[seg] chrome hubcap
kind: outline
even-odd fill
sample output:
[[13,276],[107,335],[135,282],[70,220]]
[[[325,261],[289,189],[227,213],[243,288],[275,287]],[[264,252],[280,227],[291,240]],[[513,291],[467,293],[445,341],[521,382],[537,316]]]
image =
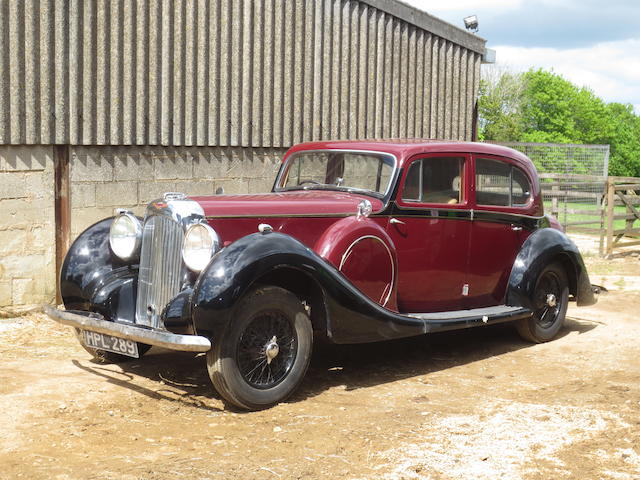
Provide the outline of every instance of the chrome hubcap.
[[546,299],[546,303],[550,308],[556,307],[557,303],[557,299],[555,295],[553,294],[547,294]]
[[267,364],[271,364],[272,361],[278,356],[279,352],[279,346],[277,342],[277,337],[273,336],[269,343],[265,347],[265,353]]

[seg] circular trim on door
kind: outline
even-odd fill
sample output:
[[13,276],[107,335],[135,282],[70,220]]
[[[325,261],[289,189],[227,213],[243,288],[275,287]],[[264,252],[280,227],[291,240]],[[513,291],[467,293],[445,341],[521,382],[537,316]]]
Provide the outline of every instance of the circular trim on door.
[[[353,241],[346,250],[341,259],[338,270],[341,271],[345,263],[352,251],[355,245],[361,241],[367,239],[371,239],[376,240],[384,246],[389,256],[391,267],[391,281],[388,285],[388,288],[383,289],[383,296],[388,289],[388,292],[385,299],[380,305],[384,307],[389,302],[395,280],[395,268],[392,254],[387,244],[380,238],[374,235],[364,235]],[[379,301],[379,303],[382,299],[382,296]]]

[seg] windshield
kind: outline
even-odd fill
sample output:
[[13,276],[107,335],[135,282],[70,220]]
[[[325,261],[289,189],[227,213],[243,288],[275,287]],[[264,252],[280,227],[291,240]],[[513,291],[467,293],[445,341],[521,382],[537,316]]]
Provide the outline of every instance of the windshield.
[[354,191],[373,194],[382,197],[387,193],[394,169],[394,160],[392,156],[386,154],[331,151],[313,151],[295,154],[288,160],[286,168],[279,181],[277,190],[318,189]]

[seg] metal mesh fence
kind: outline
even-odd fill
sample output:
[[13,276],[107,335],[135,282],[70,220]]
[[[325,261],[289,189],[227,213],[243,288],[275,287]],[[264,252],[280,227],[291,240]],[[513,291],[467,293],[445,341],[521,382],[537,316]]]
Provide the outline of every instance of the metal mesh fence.
[[553,215],[570,231],[594,232],[600,229],[601,216],[600,211],[608,169],[609,155],[609,145],[551,144],[509,142],[500,144],[522,152],[532,160],[536,167],[540,176],[545,211]]
[[522,152],[534,162],[539,173],[563,174],[576,175],[607,176],[609,157],[609,145],[560,144],[507,142],[500,144]]

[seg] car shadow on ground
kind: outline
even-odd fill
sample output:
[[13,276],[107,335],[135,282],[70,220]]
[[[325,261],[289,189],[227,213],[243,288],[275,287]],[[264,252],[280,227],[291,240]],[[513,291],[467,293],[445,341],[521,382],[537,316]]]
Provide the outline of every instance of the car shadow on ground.
[[[504,324],[368,344],[354,345],[334,345],[322,342],[315,347],[310,367],[300,388],[288,401],[293,402],[316,396],[333,387],[343,385],[349,390],[370,387],[443,370],[530,347],[531,343],[521,340],[512,325]],[[103,377],[112,384],[146,395],[152,399],[177,401],[187,406],[208,410],[221,410],[219,406],[207,400],[220,398],[209,381],[204,354],[180,353],[154,348],[142,358],[119,364],[117,368],[92,361],[86,362],[73,361],[74,365],[87,372]],[[598,323],[581,319],[567,318],[559,337],[574,333],[583,334],[597,327]],[[156,382],[154,387],[143,386],[137,377],[142,377]]]

